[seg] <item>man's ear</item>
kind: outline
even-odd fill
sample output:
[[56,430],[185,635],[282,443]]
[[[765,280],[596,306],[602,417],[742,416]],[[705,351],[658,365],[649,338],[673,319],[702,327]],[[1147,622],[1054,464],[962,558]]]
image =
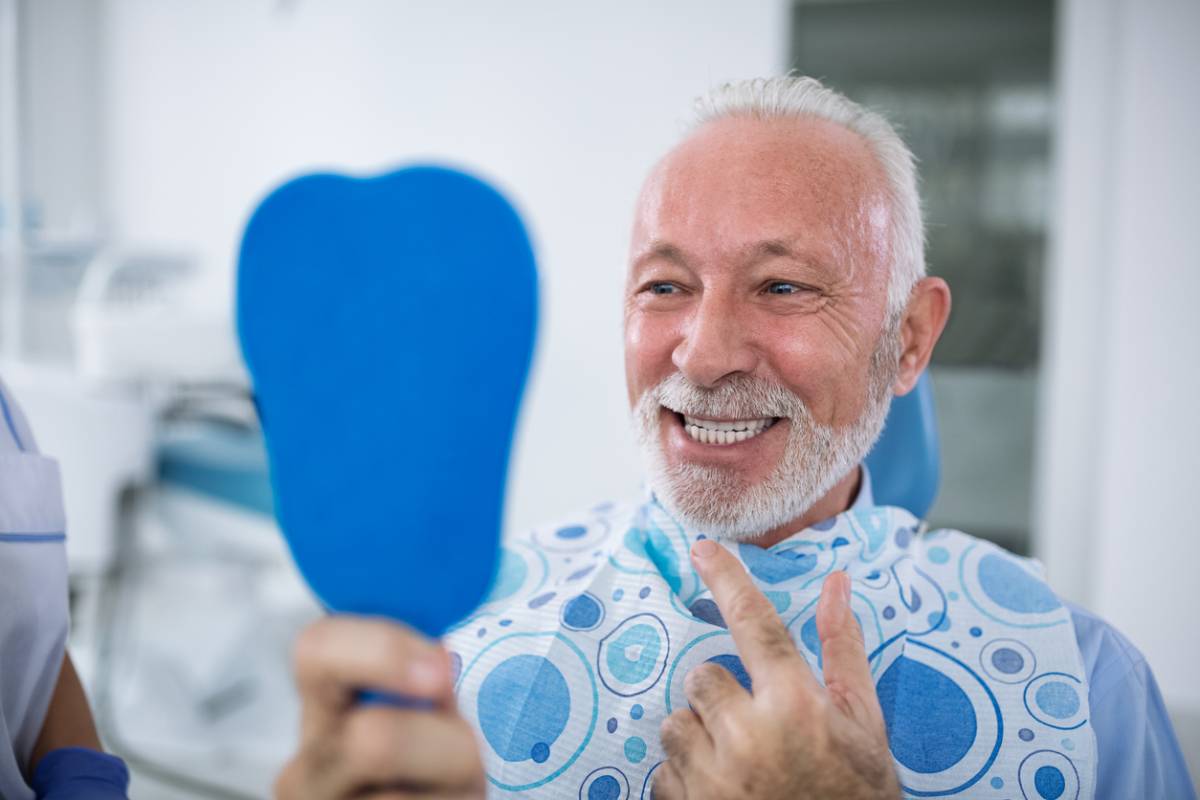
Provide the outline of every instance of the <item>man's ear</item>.
[[951,307],[951,293],[946,281],[937,277],[927,277],[916,283],[901,322],[901,339],[902,345],[897,376],[892,388],[895,396],[902,396],[911,391],[930,360],[934,348],[947,322]]

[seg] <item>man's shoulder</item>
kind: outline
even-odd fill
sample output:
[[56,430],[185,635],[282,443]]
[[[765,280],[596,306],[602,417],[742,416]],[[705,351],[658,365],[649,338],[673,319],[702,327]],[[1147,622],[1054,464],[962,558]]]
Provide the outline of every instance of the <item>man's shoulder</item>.
[[1012,552],[996,542],[952,528],[929,529],[915,540],[911,549],[913,556],[919,561],[937,563],[946,559],[946,553],[952,553],[960,560],[970,556],[972,561],[986,570],[988,564],[994,569],[1003,570],[1007,566],[1015,566],[1036,579],[1040,583],[1048,585],[1044,565],[1037,559]]
[[955,529],[941,529],[927,532],[920,540],[916,554],[918,560],[936,560],[939,546],[961,553],[971,550],[994,559],[994,563],[1018,566],[1048,589],[1069,614],[1091,692],[1098,697],[1132,680],[1135,684],[1148,668],[1146,659],[1134,644],[1112,624],[1097,614],[1058,595],[1046,577],[1044,565],[1036,559],[1016,554],[993,542]]
[[1077,641],[1088,677],[1091,692],[1097,697],[1102,697],[1121,685],[1129,682],[1142,683],[1144,675],[1150,671],[1144,655],[1117,627],[1093,612],[1072,602],[1063,601],[1071,615]]

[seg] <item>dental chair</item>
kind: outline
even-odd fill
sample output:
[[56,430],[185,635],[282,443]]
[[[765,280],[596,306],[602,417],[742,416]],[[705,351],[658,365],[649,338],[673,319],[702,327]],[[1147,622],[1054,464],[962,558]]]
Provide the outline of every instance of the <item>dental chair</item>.
[[876,504],[898,506],[906,509],[919,519],[924,520],[936,497],[940,480],[940,449],[931,380],[927,369],[909,394],[893,398],[882,435],[864,461],[871,473],[872,487]]
[[272,516],[272,499],[261,433],[245,420],[253,417],[252,404],[243,392],[241,397],[195,398],[160,422],[155,459],[156,481],[127,497],[118,543],[121,554],[102,609],[105,633],[97,662],[94,699],[97,722],[111,750],[124,758],[136,775],[155,786],[199,797],[246,800],[267,795],[274,771],[286,755],[298,712],[288,675],[290,646],[296,634],[322,611],[296,575]]

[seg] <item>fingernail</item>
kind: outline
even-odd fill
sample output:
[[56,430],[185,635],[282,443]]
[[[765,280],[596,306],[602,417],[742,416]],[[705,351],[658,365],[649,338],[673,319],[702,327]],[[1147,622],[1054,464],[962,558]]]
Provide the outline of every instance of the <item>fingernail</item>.
[[438,691],[441,687],[445,670],[440,654],[432,654],[416,658],[409,666],[409,676],[414,691],[432,693]]
[[850,575],[847,573],[843,573],[844,577],[841,583],[841,591],[843,600],[848,606],[851,601],[851,590],[852,588]]
[[692,548],[692,554],[698,558],[706,558],[715,554],[718,549],[718,545],[713,540],[704,539],[695,543]]

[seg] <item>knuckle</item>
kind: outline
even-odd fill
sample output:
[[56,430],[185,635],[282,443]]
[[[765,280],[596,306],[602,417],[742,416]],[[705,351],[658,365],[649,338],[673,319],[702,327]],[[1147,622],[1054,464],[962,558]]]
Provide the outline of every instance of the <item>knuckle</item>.
[[731,597],[729,603],[729,617],[734,620],[743,622],[761,619],[767,609],[773,612],[773,608],[762,594],[752,586],[738,589]]
[[857,701],[857,697],[852,688],[843,681],[836,677],[826,680],[826,692],[833,704],[842,706],[844,708],[855,708],[859,705]]
[[395,632],[397,634],[379,638],[376,655],[380,664],[386,664],[390,666],[396,666],[407,663],[413,656],[413,649],[407,636],[401,632]]
[[756,735],[755,727],[752,721],[734,713],[723,718],[722,723],[727,734],[725,740],[736,758],[740,758],[746,755],[745,750],[751,748]]
[[402,624],[394,622],[377,622],[373,627],[369,645],[364,636],[363,644],[371,648],[370,656],[374,664],[391,666],[411,660],[424,645],[418,634]]
[[370,713],[375,709],[354,713],[347,724],[343,751],[347,771],[358,777],[370,779],[388,775],[396,763],[405,738],[398,727],[387,723],[385,715],[380,713]]
[[675,715],[673,714],[665,718],[660,724],[659,729],[660,739],[665,749],[671,751],[676,743],[678,736],[677,728],[678,724],[675,719]]
[[721,677],[713,672],[723,668],[711,663],[702,663],[686,673],[684,680],[684,689],[687,696],[707,697],[713,694],[719,685]]
[[761,748],[759,742],[759,732],[756,725],[749,720],[732,717],[724,721],[728,735],[725,738],[725,744],[732,761],[741,764],[749,764],[761,757]]
[[651,800],[675,800],[683,796],[681,790],[681,782],[676,770],[676,766],[673,760],[666,760],[655,770],[651,786]]
[[302,677],[322,662],[328,649],[328,642],[330,633],[329,626],[334,623],[327,618],[323,618],[305,627],[296,638],[293,648],[293,662],[298,676]]
[[[775,620],[768,619],[755,628],[753,634],[757,646],[769,659],[786,659],[799,656],[796,646],[781,623],[775,624]],[[772,607],[771,613],[775,613]]]
[[791,687],[787,687],[780,690],[773,699],[784,716],[790,719],[807,718],[810,704],[808,693],[796,690]]
[[454,743],[446,749],[448,753],[454,755],[453,764],[455,775],[463,784],[472,785],[484,781],[484,769],[474,731],[469,723],[461,717],[455,716],[450,721],[449,734]]
[[[845,627],[847,628],[849,634],[855,641],[861,645],[865,643],[865,635],[860,620],[852,613],[848,613],[848,623]],[[938,620],[940,625],[942,620]]]
[[798,713],[806,720],[805,727],[815,747],[819,748],[826,741],[836,722],[835,717],[836,706],[832,697],[826,692],[805,701],[802,710]]
[[278,800],[300,800],[301,796],[299,787],[305,785],[301,773],[302,767],[298,759],[294,758],[286,763],[274,781],[272,789],[272,796]]
[[296,800],[311,796],[315,779],[334,771],[340,759],[341,747],[341,738],[336,736],[323,736],[305,742],[280,773],[274,785],[276,796],[285,800]]
[[676,754],[681,751],[687,736],[687,715],[692,712],[681,710],[673,713],[664,719],[660,726],[660,738],[664,748],[669,754]]
[[854,646],[860,649],[864,647],[865,641],[864,634],[857,620],[852,617],[845,623],[835,627],[827,634],[827,638],[832,642],[844,645]]

